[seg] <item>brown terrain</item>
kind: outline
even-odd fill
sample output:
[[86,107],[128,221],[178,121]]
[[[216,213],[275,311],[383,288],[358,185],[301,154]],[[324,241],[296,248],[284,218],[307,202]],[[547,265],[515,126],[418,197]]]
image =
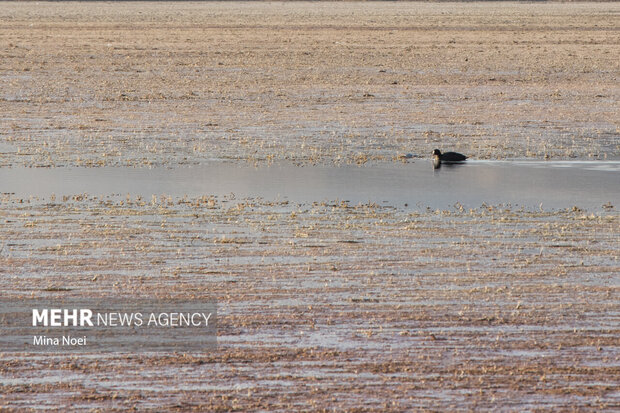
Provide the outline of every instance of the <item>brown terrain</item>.
[[[0,410],[189,411],[355,411],[468,410],[613,411],[620,408],[620,267],[618,263],[620,217],[613,203],[596,212],[569,206],[559,210],[531,210],[503,205],[414,211],[388,205],[325,202],[305,203],[228,197],[156,197],[116,196],[94,193],[48,198],[0,195],[0,289],[2,297],[169,297],[214,299],[218,304],[218,348],[201,353],[71,354],[0,353]],[[478,159],[617,159],[619,155],[620,3],[521,4],[477,3],[48,3],[0,3],[0,167],[177,166],[223,160],[240,163],[290,161],[307,165],[396,161],[403,152],[426,158],[434,147],[456,149]]]
[[199,163],[213,158],[243,160],[289,159],[305,162],[354,162],[369,159],[390,160],[403,151],[426,157],[435,146],[454,148],[480,159],[534,158],[618,158],[620,44],[619,5],[615,3],[544,4],[314,3],[122,3],[3,3],[0,9],[1,132],[6,148],[0,148],[0,165],[118,165]]

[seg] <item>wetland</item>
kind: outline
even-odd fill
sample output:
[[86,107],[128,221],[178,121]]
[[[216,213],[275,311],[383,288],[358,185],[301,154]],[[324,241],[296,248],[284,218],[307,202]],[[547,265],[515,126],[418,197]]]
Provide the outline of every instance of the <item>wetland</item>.
[[[556,3],[264,2],[0,2],[0,289],[2,298],[185,299],[217,301],[217,346],[202,352],[37,353],[0,351],[0,410],[281,411],[542,410],[613,411],[620,405],[619,129],[620,11],[619,3]],[[429,157],[434,148],[459,151],[471,157],[465,164],[433,170]]]

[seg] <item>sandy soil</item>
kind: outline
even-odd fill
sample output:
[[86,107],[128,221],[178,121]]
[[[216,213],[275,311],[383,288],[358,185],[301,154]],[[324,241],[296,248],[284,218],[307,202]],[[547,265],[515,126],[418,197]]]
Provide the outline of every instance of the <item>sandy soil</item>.
[[[495,206],[467,209],[407,211],[393,206],[351,205],[337,201],[297,204],[231,197],[142,198],[88,194],[45,199],[0,195],[0,289],[3,297],[113,296],[118,297],[201,297],[219,301],[218,349],[203,354],[56,356],[0,353],[0,409],[204,411],[280,411],[543,410],[612,411],[620,406],[619,214],[613,206],[596,213],[573,208],[534,211]],[[435,146],[460,150],[477,158],[618,158],[620,3],[603,4],[247,3],[0,3],[0,165],[76,166],[200,164],[216,158],[238,162],[292,159],[308,163],[391,161],[404,151],[425,157]]]
[[619,156],[620,46],[619,3],[532,4],[322,3],[142,3],[3,3],[0,9],[0,111],[2,115],[0,165],[88,165],[201,163],[213,158],[250,159],[293,159],[308,162],[350,162],[369,159],[393,160],[400,152],[426,157],[434,147],[457,149],[477,158],[602,158]]

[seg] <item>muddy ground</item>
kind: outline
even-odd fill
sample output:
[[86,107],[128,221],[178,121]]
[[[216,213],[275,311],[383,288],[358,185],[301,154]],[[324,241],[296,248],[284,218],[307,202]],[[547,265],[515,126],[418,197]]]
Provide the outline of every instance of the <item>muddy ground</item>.
[[214,198],[171,198],[115,200],[82,195],[52,202],[33,202],[7,197],[2,200],[4,246],[0,258],[1,286],[4,296],[74,297],[170,297],[215,299],[218,303],[218,349],[197,355],[51,356],[2,355],[2,405],[13,407],[64,407],[223,410],[373,409],[398,411],[418,407],[446,410],[488,408],[589,408],[595,410],[618,405],[619,354],[618,349],[618,215],[614,213],[589,214],[581,210],[539,212],[493,207],[412,212],[389,207],[324,203],[308,205]]
[[479,159],[534,158],[618,158],[620,40],[618,3],[554,4],[520,5],[513,4],[341,3],[138,3],[113,4],[99,3],[3,3],[0,9],[0,112],[4,115],[0,130],[6,147],[0,149],[0,165],[113,165],[201,163],[214,158],[249,160],[289,159],[305,162],[362,162],[368,159],[392,160],[401,152],[427,157],[434,147],[457,149]]
[[[614,410],[620,406],[620,327],[618,244],[620,233],[617,193],[607,208],[592,212],[567,205],[562,210],[518,209],[503,205],[412,211],[394,205],[352,204],[335,201],[300,204],[226,196],[139,198],[135,196],[89,193],[66,197],[0,196],[0,289],[3,297],[198,297],[218,301],[218,348],[201,354],[56,355],[0,353],[0,409],[37,409],[267,411],[546,410]],[[0,3],[0,166],[183,165],[226,159],[241,163],[286,160],[307,163],[392,162],[403,152],[425,157],[435,146],[460,150],[477,158],[618,158],[619,4],[584,4],[250,3],[139,3]]]

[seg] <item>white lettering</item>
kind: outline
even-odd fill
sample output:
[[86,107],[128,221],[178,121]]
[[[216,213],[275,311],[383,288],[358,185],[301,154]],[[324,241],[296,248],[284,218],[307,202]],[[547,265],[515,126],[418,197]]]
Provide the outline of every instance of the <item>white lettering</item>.
[[68,309],[64,309],[64,324],[66,327],[71,319],[73,323],[73,326],[77,326],[78,318],[78,313],[76,309],[73,309],[71,313],[70,314]]
[[36,309],[33,309],[33,314],[32,325],[37,327],[37,323],[43,323],[44,327],[48,325],[48,310],[43,308],[42,312],[38,312],[40,311]]
[[185,314],[184,313],[180,313],[179,316],[180,320],[179,321],[179,325],[190,325],[190,315],[189,313]]
[[86,336],[79,338],[77,338],[69,336],[63,336],[62,339],[62,345],[78,346],[82,346],[86,345]]
[[104,326],[108,326],[108,314],[106,313],[97,313],[97,325],[99,326],[103,325]]
[[80,325],[83,326],[87,324],[92,327],[93,325],[92,321],[91,320],[93,314],[91,310],[89,309],[80,309]]
[[58,338],[54,338],[43,336],[33,336],[33,345],[42,346],[58,346],[60,342]]
[[57,327],[62,326],[61,320],[62,316],[62,310],[60,309],[51,309],[50,311],[49,309],[50,315],[50,321],[49,325],[52,326]]

